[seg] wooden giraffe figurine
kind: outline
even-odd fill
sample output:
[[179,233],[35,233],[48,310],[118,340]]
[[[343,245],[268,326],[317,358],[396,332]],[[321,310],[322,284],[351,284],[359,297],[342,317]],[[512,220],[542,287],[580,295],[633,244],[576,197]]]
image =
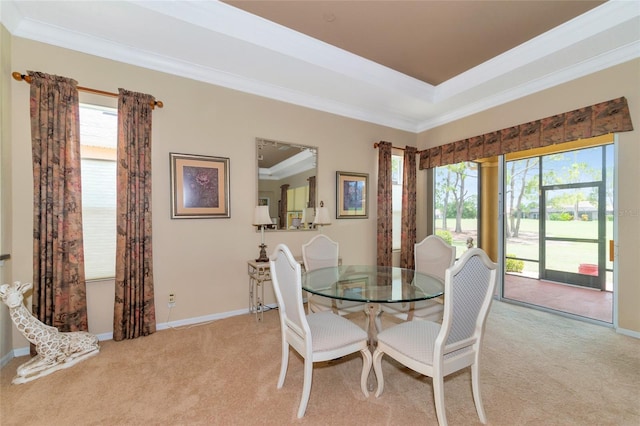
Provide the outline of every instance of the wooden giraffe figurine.
[[7,284],[0,286],[0,296],[2,300],[10,309],[10,315],[17,328],[29,342],[35,344],[37,355],[17,368],[17,374],[12,383],[17,384],[24,383],[49,374],[55,371],[67,368],[99,352],[99,344],[96,336],[87,332],[61,332],[56,328],[43,323],[33,316],[23,303],[23,294],[32,288],[32,283],[15,282],[11,285]]

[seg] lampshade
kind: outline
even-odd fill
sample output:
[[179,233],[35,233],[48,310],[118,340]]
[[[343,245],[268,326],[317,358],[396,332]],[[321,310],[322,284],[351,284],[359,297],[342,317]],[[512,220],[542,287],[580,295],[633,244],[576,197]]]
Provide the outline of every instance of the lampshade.
[[258,226],[261,232],[261,237],[260,252],[259,257],[255,260],[258,262],[268,262],[269,260],[266,253],[266,246],[264,242],[264,225],[271,225],[272,223],[269,212],[269,206],[256,206],[254,212],[254,216],[253,225]]
[[303,218],[302,222],[305,224],[313,222],[315,214],[313,206],[308,208],[303,209]]
[[322,203],[321,202],[321,206],[316,209],[316,215],[314,219],[313,224],[318,225],[330,225],[331,221],[329,213],[328,208],[324,207]]
[[259,226],[262,225],[271,225],[272,221],[269,212],[269,206],[256,206],[254,213],[253,225]]

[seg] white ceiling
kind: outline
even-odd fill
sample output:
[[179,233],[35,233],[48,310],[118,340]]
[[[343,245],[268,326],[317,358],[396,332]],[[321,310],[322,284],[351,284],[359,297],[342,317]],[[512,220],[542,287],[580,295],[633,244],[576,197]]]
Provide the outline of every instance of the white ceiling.
[[[616,65],[640,57],[640,1],[611,0],[581,15],[435,86],[221,2],[215,1],[82,1],[78,2],[1,0],[0,19],[12,35],[205,82],[336,114],[413,132],[419,132]],[[161,100],[162,93],[153,93]]]

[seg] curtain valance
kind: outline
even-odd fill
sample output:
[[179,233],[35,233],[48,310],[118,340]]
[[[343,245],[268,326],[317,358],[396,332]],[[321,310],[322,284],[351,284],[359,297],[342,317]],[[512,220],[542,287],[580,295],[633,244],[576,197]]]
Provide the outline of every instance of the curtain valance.
[[420,169],[432,168],[467,161],[491,157],[498,155],[573,141],[579,139],[594,137],[610,133],[632,131],[633,127],[626,98],[622,97],[616,99],[527,123],[435,147],[423,150],[420,154]]

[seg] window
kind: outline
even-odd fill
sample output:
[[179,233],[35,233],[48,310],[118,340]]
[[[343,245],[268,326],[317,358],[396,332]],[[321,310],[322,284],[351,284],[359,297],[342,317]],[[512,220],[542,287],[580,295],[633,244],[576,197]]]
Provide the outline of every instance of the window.
[[456,247],[456,258],[458,258],[466,251],[470,244],[474,247],[478,247],[478,218],[479,204],[478,190],[479,186],[478,171],[478,164],[473,162],[463,162],[435,168],[434,191],[435,200],[434,207],[435,234],[440,236],[446,241]]
[[116,225],[116,165],[117,131],[117,110],[113,108],[100,107],[91,105],[80,104],[80,129],[82,188],[84,249],[85,255],[85,274],[87,280],[109,278],[115,277]]
[[403,173],[403,162],[404,154],[399,155],[392,154],[392,250],[401,250],[402,212]]

